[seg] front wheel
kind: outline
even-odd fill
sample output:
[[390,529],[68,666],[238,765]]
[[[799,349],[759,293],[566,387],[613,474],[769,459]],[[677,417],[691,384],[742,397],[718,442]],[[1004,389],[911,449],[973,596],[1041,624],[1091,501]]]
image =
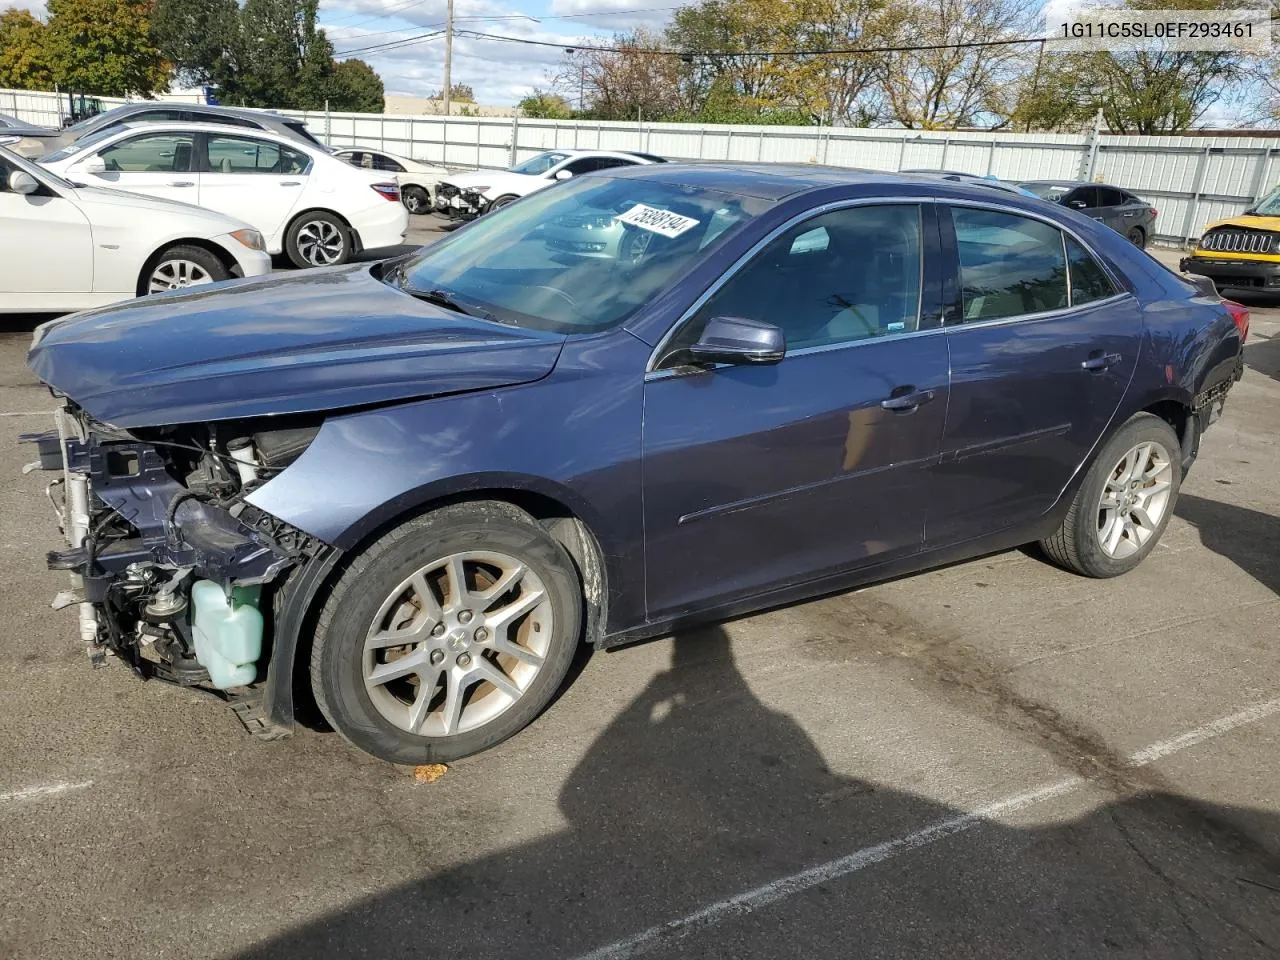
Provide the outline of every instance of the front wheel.
[[294,265],[301,268],[338,265],[346,262],[351,254],[352,244],[349,230],[341,220],[332,214],[317,211],[301,215],[291,226],[287,234],[285,247],[287,255]]
[[502,195],[495,199],[489,206],[486,212],[492,212],[512,203],[519,198],[513,195]]
[[1155,547],[1173,512],[1181,481],[1181,449],[1177,436],[1168,423],[1153,415],[1142,413],[1129,420],[1101,450],[1081,485],[1057,533],[1040,543],[1046,554],[1058,564],[1086,576],[1102,578],[1118,576],[1136,567]]
[[583,597],[573,564],[564,549],[525,513],[503,503],[485,502],[444,507],[396,528],[359,555],[336,584],[318,621],[311,663],[312,685],[319,707],[331,725],[362,750],[392,763],[419,764],[452,760],[493,746],[524,728],[548,704],[565,677],[580,639]]
[[206,249],[189,245],[176,245],[166,249],[150,262],[139,282],[138,289],[139,295],[151,294],[209,284],[230,278],[231,273],[217,257]]

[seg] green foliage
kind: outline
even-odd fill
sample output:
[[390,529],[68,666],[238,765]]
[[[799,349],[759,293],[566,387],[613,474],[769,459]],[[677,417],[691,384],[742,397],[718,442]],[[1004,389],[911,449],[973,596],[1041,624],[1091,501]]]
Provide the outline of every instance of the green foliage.
[[535,88],[532,94],[524,98],[518,103],[517,108],[522,116],[538,119],[570,119],[573,115],[573,111],[568,102],[564,97],[554,93]]
[[48,62],[45,40],[46,26],[27,11],[11,7],[0,13],[0,87],[27,89],[44,89],[53,86],[52,71]]
[[236,90],[241,46],[239,8],[236,0],[155,0],[151,18],[152,37],[163,58],[171,64],[183,85],[213,84],[224,92]]
[[149,94],[168,85],[168,69],[152,39],[149,28],[151,5],[149,0],[47,0],[49,18],[44,34],[47,62],[52,66],[52,80],[65,89],[98,95],[121,96],[132,94]]
[[[461,83],[454,83],[450,89],[450,96],[451,102],[462,103],[475,103],[475,98],[473,88],[469,85]],[[436,100],[443,100],[443,90],[436,89],[429,93],[427,99]]]
[[337,64],[334,70],[331,84],[330,103],[331,108],[338,111],[380,113],[384,108],[384,85],[378,74],[363,60],[349,59]]

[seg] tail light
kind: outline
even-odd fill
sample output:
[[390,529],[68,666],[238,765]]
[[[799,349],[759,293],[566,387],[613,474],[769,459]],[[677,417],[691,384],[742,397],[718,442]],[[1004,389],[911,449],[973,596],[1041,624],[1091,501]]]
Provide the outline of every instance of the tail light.
[[400,186],[396,183],[376,183],[371,185],[372,189],[385,199],[395,202],[399,202],[401,198]]
[[1158,210],[1152,206],[1151,211],[1152,218],[1155,219],[1158,215]]
[[1240,333],[1242,345],[1247,338],[1250,326],[1250,314],[1248,308],[1237,302],[1224,299],[1223,304],[1227,309]]

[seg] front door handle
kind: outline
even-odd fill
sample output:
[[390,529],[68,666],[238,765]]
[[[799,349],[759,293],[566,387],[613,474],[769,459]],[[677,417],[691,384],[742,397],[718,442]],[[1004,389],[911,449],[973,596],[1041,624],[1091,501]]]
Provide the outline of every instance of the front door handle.
[[1096,352],[1081,363],[1081,367],[1086,370],[1095,372],[1104,370],[1120,362],[1122,358],[1120,354],[1116,353],[1108,353]]
[[284,187],[288,187],[300,185],[300,181],[282,181],[279,185]]
[[169,186],[174,187],[190,187],[195,186],[195,183],[191,181],[177,181],[173,182],[169,182]]
[[934,399],[935,394],[933,390],[915,390],[911,388],[906,388],[906,392],[899,393],[895,391],[895,395],[881,401],[881,407],[886,410],[902,413],[914,411],[921,405]]

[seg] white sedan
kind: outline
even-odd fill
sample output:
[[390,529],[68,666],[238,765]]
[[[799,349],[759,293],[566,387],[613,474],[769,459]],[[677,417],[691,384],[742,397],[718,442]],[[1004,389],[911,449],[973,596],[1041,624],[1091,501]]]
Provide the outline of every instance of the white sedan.
[[0,312],[67,312],[100,306],[139,295],[208,283],[237,276],[250,277],[269,273],[272,265],[261,234],[243,221],[185,204],[158,200],[117,191],[75,186],[0,146]]
[[359,168],[393,174],[401,189],[402,200],[407,210],[412,214],[424,214],[431,212],[438,182],[451,172],[446,168],[383,151],[359,147],[336,149],[333,155]]
[[451,175],[440,180],[434,200],[435,211],[454,218],[468,219],[505,205],[556,182],[593,171],[626,166],[667,162],[663,158],[652,154],[621,151],[575,150],[556,150],[540,153],[508,170],[481,170]]
[[117,127],[88,136],[41,159],[41,164],[69,180],[191,203],[245,220],[264,235],[268,253],[284,253],[299,267],[341,264],[355,252],[401,245],[408,227],[408,213],[401,203],[399,185],[382,172],[357,169],[321,148],[266,131],[207,124],[164,122]]

